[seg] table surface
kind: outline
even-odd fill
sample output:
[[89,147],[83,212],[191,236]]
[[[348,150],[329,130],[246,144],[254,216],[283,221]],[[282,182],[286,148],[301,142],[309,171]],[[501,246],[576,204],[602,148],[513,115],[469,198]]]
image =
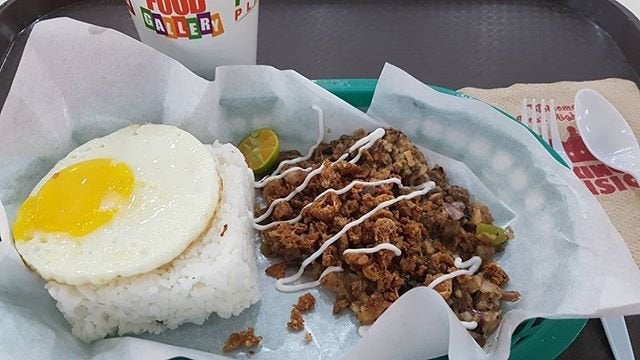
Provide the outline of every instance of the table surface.
[[[620,3],[626,7],[633,12],[636,16],[640,18],[640,1],[638,0],[616,0]],[[9,0],[0,0],[0,5],[4,4],[4,3]],[[518,0],[513,0],[516,1]]]
[[[313,5],[301,6],[302,1],[272,0],[261,4],[258,63],[275,65],[280,68],[292,68],[311,78],[375,77],[386,60],[390,61],[412,73],[425,82],[452,88],[468,86],[491,87],[506,86],[518,82],[549,82],[563,80],[585,80],[612,77],[626,78],[638,82],[638,75],[629,66],[620,51],[602,29],[577,15],[568,14],[565,10],[543,2],[523,6],[515,5],[519,0],[494,1],[461,1],[455,12],[445,10],[448,1],[430,1],[426,10],[423,2],[416,0],[397,0],[392,3],[373,0],[353,1],[361,5],[355,13],[338,0],[315,1]],[[79,5],[52,16],[63,15],[117,29],[135,37],[135,31],[120,0],[98,0],[85,5]],[[600,320],[590,320],[581,334],[559,359],[613,359]],[[458,36],[465,36],[464,31],[481,31],[473,34],[480,43],[460,45],[440,43],[437,35],[429,38],[419,34],[406,33],[405,38],[397,37],[398,31],[390,33],[386,30],[385,15],[403,20],[393,25],[403,28],[404,22],[419,21],[429,22],[426,31],[459,31]],[[513,16],[528,14],[517,21],[522,27],[516,35],[503,32],[500,24],[510,21],[508,12],[503,18],[490,8],[497,3],[514,5]],[[640,359],[640,315],[626,318],[636,357]],[[584,34],[585,39],[599,39],[597,44],[566,39],[556,34],[572,30]],[[497,25],[475,29],[466,28],[471,13],[486,17],[479,21]],[[529,44],[540,41],[548,45],[549,53],[528,53],[523,50]],[[553,66],[555,57],[576,58],[574,66],[557,69]],[[640,12],[640,0],[618,0],[639,16]],[[495,58],[495,52],[504,53],[504,61],[499,63],[483,61],[490,51]],[[4,69],[15,70],[20,57],[10,55]],[[304,36],[285,30],[282,23],[292,27],[303,26],[306,30]],[[527,62],[532,68],[506,67],[506,63]],[[25,33],[17,41],[14,51],[19,51],[27,38]],[[435,65],[452,64],[465,71],[457,71]],[[540,32],[540,26],[531,26],[537,21],[545,22],[547,31]],[[121,12],[121,16],[103,16],[106,12]],[[0,74],[0,82],[8,82],[6,72]],[[434,51],[419,50],[418,46],[427,47]],[[339,47],[327,45],[336,43],[336,38],[341,43]]]

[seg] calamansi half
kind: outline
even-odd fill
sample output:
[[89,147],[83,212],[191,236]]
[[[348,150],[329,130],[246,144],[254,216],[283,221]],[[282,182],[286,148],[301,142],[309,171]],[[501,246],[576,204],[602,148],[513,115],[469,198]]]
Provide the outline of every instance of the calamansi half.
[[277,134],[271,128],[262,128],[252,132],[239,143],[238,147],[244,157],[247,164],[253,171],[255,175],[261,175],[267,172],[275,163],[279,157],[280,149],[280,143]]

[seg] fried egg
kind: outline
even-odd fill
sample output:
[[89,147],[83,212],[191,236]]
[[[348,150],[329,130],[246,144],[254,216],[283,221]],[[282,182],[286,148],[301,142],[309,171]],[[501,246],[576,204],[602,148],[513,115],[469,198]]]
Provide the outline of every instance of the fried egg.
[[215,161],[209,149],[192,135],[173,126],[148,124],[129,126],[104,137],[90,141],[72,151],[63,159],[39,182],[19,209],[13,228],[14,244],[25,263],[46,279],[72,285],[92,284],[99,285],[118,277],[125,277],[145,273],[168,263],[178,256],[209,229],[217,207],[222,185],[216,170]]

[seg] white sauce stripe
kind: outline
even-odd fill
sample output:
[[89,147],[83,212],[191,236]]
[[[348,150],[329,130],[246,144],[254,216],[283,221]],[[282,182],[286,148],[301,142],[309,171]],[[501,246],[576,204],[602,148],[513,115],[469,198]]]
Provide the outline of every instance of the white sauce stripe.
[[457,257],[454,261],[454,265],[458,268],[467,268],[473,273],[477,272],[480,267],[482,263],[482,259],[478,256],[474,256],[469,259],[469,260],[462,262],[461,258]]
[[325,168],[323,163],[322,165],[309,173],[305,179],[302,184],[301,184],[284,198],[280,198],[273,201],[269,206],[266,212],[253,220],[258,223],[263,221],[269,217],[273,211],[276,205],[283,202],[290,201],[296,195],[304,190],[312,179],[316,176],[321,173],[324,168]]
[[381,128],[378,128],[372,132],[367,136],[359,140],[350,148],[349,152],[352,152],[359,148],[357,155],[352,159],[349,162],[353,164],[357,163],[361,157],[362,153],[373,146],[377,140],[381,139],[385,134],[385,130]]
[[276,285],[277,286],[291,283],[298,280],[302,275],[307,266],[311,264],[317,258],[322,255],[323,252],[349,230],[354,227],[361,224],[380,210],[401,201],[411,199],[426,194],[435,187],[435,183],[430,181],[422,185],[422,189],[412,192],[408,194],[399,196],[393,199],[388,200],[381,203],[358,219],[347,224],[338,232],[324,242],[320,248],[303,261],[297,273],[288,277],[279,279],[277,280]]
[[321,285],[321,280],[327,275],[334,272],[341,272],[344,270],[340,267],[328,267],[323,271],[318,280],[311,282],[299,284],[291,285],[287,284],[283,284],[279,282],[276,282],[276,289],[282,292],[295,292],[305,290],[316,287]]
[[276,169],[272,174],[273,177],[278,174],[285,166],[301,162],[309,159],[312,155],[315,150],[321,143],[324,137],[324,116],[322,108],[316,105],[312,105],[312,109],[316,111],[318,115],[318,134],[316,142],[309,150],[305,156],[283,161],[279,165]]
[[434,288],[445,281],[456,277],[462,275],[470,275],[474,274],[471,271],[467,270],[456,270],[456,271],[440,276],[432,281],[428,286],[428,287],[433,289]]
[[476,321],[467,322],[465,321],[461,321],[462,325],[468,330],[473,330],[477,328],[478,324]]
[[454,272],[442,275],[432,281],[428,286],[428,287],[433,289],[438,285],[447,280],[452,279],[458,276],[463,275],[473,275],[479,268],[481,264],[482,260],[479,256],[475,256],[464,262],[458,257],[455,259],[454,264],[457,268],[469,268],[467,269],[454,271]]
[[349,191],[354,187],[359,185],[364,186],[377,186],[392,183],[398,185],[402,189],[410,187],[404,186],[400,180],[396,178],[391,178],[389,179],[368,182],[356,180],[352,182],[348,185],[338,190],[332,189],[328,189],[320,194],[311,202],[305,205],[301,210],[300,214],[294,218],[287,220],[276,221],[263,225],[254,222],[254,227],[256,230],[263,231],[280,224],[292,224],[296,223],[302,219],[302,213],[325,195],[329,193],[336,193],[337,195],[341,195]]
[[401,256],[402,252],[399,248],[392,244],[388,243],[383,243],[371,248],[346,249],[343,253],[343,255],[360,253],[369,254],[377,252],[381,250],[389,250],[393,252],[397,256]]
[[[477,256],[474,256],[468,260],[463,262],[461,258],[455,257],[454,264],[457,268],[465,270],[458,270],[448,274],[445,274],[433,280],[428,286],[431,290],[441,283],[447,280],[452,279],[458,276],[463,275],[472,275],[476,273],[480,267],[482,262],[481,258]],[[461,321],[462,325],[468,330],[472,330],[477,329],[478,323],[474,321],[469,322]]]
[[[309,173],[301,185],[300,185],[285,197],[274,200],[269,206],[266,212],[253,220],[257,223],[260,223],[269,217],[273,211],[274,207],[281,202],[289,201],[299,193],[305,189],[313,178],[321,173],[324,168],[325,168],[323,163],[322,165]],[[329,166],[332,166],[339,162],[344,160],[349,156],[350,152],[365,146],[369,146],[380,138],[385,132],[383,128],[379,128],[368,135],[359,140],[350,148],[348,153],[343,154],[335,161],[330,163]]]
[[290,173],[297,171],[309,172],[314,168],[310,167],[306,168],[297,167],[293,167],[288,169],[281,173],[282,174],[267,177],[257,182],[255,182],[254,187],[257,188],[262,188],[268,183],[271,181],[283,178]]

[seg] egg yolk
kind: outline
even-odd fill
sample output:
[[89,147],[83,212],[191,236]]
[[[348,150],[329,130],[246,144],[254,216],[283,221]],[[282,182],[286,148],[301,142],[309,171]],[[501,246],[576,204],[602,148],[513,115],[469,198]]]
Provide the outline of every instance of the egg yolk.
[[134,177],[132,170],[127,164],[107,159],[93,159],[74,164],[54,174],[41,188],[36,195],[29,197],[19,209],[13,231],[15,241],[29,241],[36,231],[66,233],[76,237],[88,234],[112,220],[121,207],[130,205],[133,197]]

